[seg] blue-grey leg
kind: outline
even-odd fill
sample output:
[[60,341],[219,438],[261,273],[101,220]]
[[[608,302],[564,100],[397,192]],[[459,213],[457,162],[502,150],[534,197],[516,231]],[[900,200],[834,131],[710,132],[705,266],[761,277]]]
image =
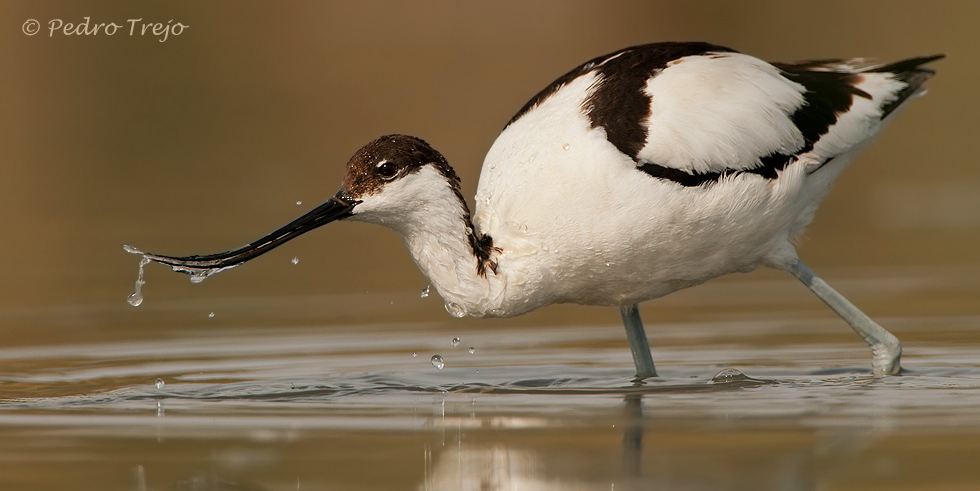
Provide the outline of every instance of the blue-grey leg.
[[804,265],[798,259],[786,269],[794,275],[849,324],[868,344],[871,348],[873,356],[872,365],[874,376],[897,375],[901,371],[900,360],[902,350],[900,341],[892,334],[873,321]]
[[620,311],[626,331],[632,356],[636,367],[637,372],[636,376],[640,379],[650,377],[654,377],[657,375],[649,346],[638,310],[637,304],[620,306]]

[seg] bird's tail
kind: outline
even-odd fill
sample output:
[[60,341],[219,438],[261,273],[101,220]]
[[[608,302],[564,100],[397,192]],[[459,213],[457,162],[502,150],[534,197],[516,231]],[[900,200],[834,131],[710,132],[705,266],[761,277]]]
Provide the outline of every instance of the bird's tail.
[[908,59],[885,65],[872,66],[859,70],[858,73],[881,73],[888,74],[894,79],[905,83],[906,87],[897,92],[894,99],[882,107],[882,120],[910,97],[924,94],[926,90],[920,86],[928,79],[935,74],[934,70],[922,67],[923,65],[945,57],[944,53],[935,55]]

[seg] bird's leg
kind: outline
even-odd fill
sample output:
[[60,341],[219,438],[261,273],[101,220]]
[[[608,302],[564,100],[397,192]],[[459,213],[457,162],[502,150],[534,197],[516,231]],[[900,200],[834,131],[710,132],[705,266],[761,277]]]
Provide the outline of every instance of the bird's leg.
[[637,379],[657,376],[648,341],[639,314],[637,304],[620,306],[620,311],[626,331],[632,355],[637,371],[636,375]]
[[902,350],[900,340],[872,320],[815,274],[797,259],[786,269],[799,279],[840,316],[866,341],[871,348],[873,356],[872,365],[874,376],[896,375],[901,371],[900,360]]

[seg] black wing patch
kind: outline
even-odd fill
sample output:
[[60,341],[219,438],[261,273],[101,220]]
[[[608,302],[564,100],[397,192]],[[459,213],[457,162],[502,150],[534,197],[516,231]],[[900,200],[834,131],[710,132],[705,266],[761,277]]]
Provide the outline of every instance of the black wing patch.
[[855,96],[871,99],[870,94],[854,86],[861,81],[859,74],[845,72],[814,70],[814,65],[810,63],[797,65],[776,63],[772,64],[779,69],[784,77],[805,87],[804,102],[791,116],[792,121],[802,134],[806,144],[795,153],[800,154],[812,150],[813,146],[837,121],[837,116],[849,110]]
[[[600,83],[586,104],[595,128],[627,116],[618,112],[620,102],[626,102],[633,113],[640,113],[640,106],[636,104],[636,98],[643,98],[645,102],[644,117],[649,113],[649,99],[642,91],[647,79],[657,70],[665,68],[669,62],[683,57],[710,52],[735,52],[729,48],[698,42],[681,43],[673,42],[642,45],[627,48],[595,58],[577,67],[557,79],[529,100],[507,124],[505,128],[542,103],[568,83],[585,74],[598,69],[602,75],[602,79],[612,78],[608,81]],[[608,111],[601,110],[599,106],[610,109]]]
[[724,177],[747,173],[755,174],[768,179],[774,179],[778,176],[777,172],[782,170],[797,159],[796,155],[773,154],[766,157],[761,158],[762,165],[758,167],[749,169],[728,169],[718,172],[709,172],[703,173],[686,171],[647,162],[641,163],[637,166],[638,169],[656,178],[669,180],[687,187],[693,187],[720,181]]
[[635,160],[647,141],[647,130],[644,124],[650,116],[651,98],[644,90],[649,79],[665,68],[670,62],[684,57],[719,52],[734,52],[730,49],[705,43],[661,43],[626,49],[609,56],[598,66],[599,78],[589,97],[583,102],[583,108],[590,120],[592,128],[605,128],[607,139],[622,152]]

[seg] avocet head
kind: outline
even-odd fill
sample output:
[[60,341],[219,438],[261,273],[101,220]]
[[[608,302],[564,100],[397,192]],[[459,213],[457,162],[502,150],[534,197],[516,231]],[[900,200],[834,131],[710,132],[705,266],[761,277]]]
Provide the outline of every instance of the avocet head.
[[[360,220],[382,224],[400,231],[413,220],[424,220],[430,207],[446,206],[453,208],[465,203],[459,195],[459,179],[444,157],[421,139],[403,135],[389,135],[374,140],[357,151],[350,160],[340,190],[334,198],[353,205],[350,214],[351,219]],[[438,202],[451,197],[454,202],[443,204]]]
[[205,276],[236,266],[267,252],[289,240],[328,223],[348,218],[385,225],[405,234],[407,226],[422,226],[429,206],[459,209],[468,218],[465,202],[459,194],[459,179],[442,155],[421,139],[403,135],[388,135],[372,141],[356,152],[350,160],[340,190],[328,201],[276,231],[239,249],[217,254],[176,257],[148,254],[127,245],[126,251],[144,255],[148,259],[172,266],[174,270],[200,276]]

